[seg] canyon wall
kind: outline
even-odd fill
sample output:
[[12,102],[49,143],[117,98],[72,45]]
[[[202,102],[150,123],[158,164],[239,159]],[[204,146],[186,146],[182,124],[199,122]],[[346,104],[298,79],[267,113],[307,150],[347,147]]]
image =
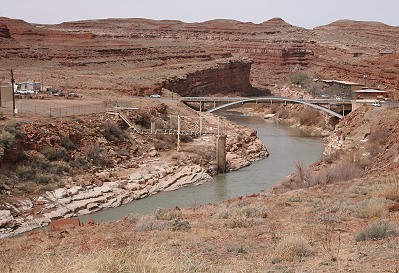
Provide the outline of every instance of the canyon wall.
[[[65,85],[68,89],[81,90],[98,90],[122,92],[134,95],[145,94],[165,88],[172,89],[183,95],[195,95],[205,93],[224,94],[228,88],[234,95],[252,91],[247,82],[238,83],[248,73],[245,61],[236,68],[224,66],[236,76],[223,77],[222,83],[232,82],[230,86],[224,86],[220,83],[204,84],[205,79],[218,75],[218,70],[209,69],[209,63],[225,63],[226,59],[234,57],[241,59],[245,56],[253,60],[249,77],[251,85],[259,89],[270,89],[276,92],[287,82],[287,78],[293,73],[303,71],[318,78],[346,80],[363,83],[366,74],[368,86],[393,91],[399,89],[399,54],[397,54],[397,37],[399,37],[399,28],[378,23],[369,22],[339,21],[309,30],[293,26],[278,18],[272,19],[259,24],[229,20],[215,20],[199,23],[184,23],[179,21],[136,19],[113,19],[70,22],[57,25],[33,25],[19,20],[0,18],[1,31],[4,40],[13,40],[13,49],[7,48],[0,49],[0,59],[4,67],[13,66],[20,77],[25,78],[35,73],[36,69],[27,70],[26,66],[39,68],[48,85]],[[204,71],[202,79],[196,71]],[[237,78],[237,73],[241,68],[243,73]]]
[[212,95],[225,96],[233,94],[237,96],[244,96],[250,94],[252,89],[249,79],[252,60],[245,58],[240,60],[229,59],[228,61],[220,61],[214,66],[204,70],[187,74],[184,78],[173,78],[168,80],[164,83],[163,87],[181,95],[182,96],[207,96]]

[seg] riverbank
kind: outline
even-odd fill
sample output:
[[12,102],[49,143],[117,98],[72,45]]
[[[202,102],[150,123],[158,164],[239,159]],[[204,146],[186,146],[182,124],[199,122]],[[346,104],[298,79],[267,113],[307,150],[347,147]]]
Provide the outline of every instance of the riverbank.
[[[62,187],[49,191],[42,195],[28,198],[15,198],[14,202],[8,202],[3,205],[0,216],[1,222],[0,237],[4,237],[17,234],[48,225],[51,220],[79,216],[115,207],[164,191],[171,191],[185,186],[201,184],[210,181],[215,174],[214,151],[214,136],[201,136],[188,142],[182,143],[180,152],[171,150],[159,151],[152,149],[134,160],[134,164],[125,164],[109,169],[101,169],[73,178],[75,179],[65,178],[68,182]],[[226,148],[227,170],[232,171],[248,165],[257,160],[267,157],[267,151],[253,129],[245,128],[225,121],[227,140]],[[208,115],[207,120],[212,119]]]
[[[350,142],[359,145],[352,148],[364,153],[364,148],[370,148],[376,131],[366,136],[367,142],[361,137],[364,129],[370,128],[370,119],[380,124],[379,131],[390,132],[380,153],[373,159],[372,166],[385,170],[383,174],[373,171],[357,178],[312,185],[300,183],[300,188],[254,194],[215,203],[186,208],[161,209],[149,215],[128,214],[125,218],[115,222],[97,225],[86,225],[81,228],[32,233],[27,236],[2,239],[3,251],[0,257],[0,268],[5,272],[37,272],[46,273],[63,271],[82,272],[118,271],[122,267],[131,272],[149,270],[157,272],[262,272],[266,269],[275,272],[299,272],[304,270],[322,272],[352,272],[359,273],[375,271],[395,272],[399,259],[396,254],[398,250],[399,216],[397,212],[398,186],[398,144],[396,140],[399,133],[397,126],[398,114],[395,110],[375,109],[368,108],[352,114],[340,124],[340,129],[350,129]],[[334,169],[330,174],[340,173],[337,170],[346,170],[349,165],[346,161],[341,169]],[[345,150],[350,154],[353,150]]]

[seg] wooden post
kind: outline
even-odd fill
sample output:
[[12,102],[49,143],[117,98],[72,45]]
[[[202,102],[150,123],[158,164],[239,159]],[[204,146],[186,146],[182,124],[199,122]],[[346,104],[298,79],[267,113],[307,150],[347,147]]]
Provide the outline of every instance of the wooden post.
[[177,151],[180,151],[180,131],[181,127],[179,126],[181,126],[180,121],[180,115],[177,116],[178,120],[178,125],[177,140]]

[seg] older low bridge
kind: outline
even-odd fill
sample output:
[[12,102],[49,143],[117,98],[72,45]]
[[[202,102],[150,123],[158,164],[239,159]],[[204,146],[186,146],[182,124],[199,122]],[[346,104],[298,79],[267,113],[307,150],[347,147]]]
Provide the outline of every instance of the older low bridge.
[[[325,112],[340,119],[344,118],[345,112],[350,112],[352,108],[352,101],[344,99],[300,99],[280,97],[268,97],[246,98],[218,97],[184,97],[180,99],[184,103],[192,107],[197,103],[200,105],[196,108],[201,112],[207,109],[207,112],[213,112],[225,108],[237,105],[248,103],[285,103],[283,104],[292,103],[297,103],[305,105]],[[331,106],[337,106],[342,107],[342,114],[338,113],[335,111],[331,110]]]

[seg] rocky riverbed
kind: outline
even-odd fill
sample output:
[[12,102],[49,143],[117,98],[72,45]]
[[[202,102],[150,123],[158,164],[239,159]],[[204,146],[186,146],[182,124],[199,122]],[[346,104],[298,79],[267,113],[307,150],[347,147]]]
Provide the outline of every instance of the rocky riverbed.
[[[209,181],[215,173],[212,162],[205,167],[185,159],[186,154],[184,146],[181,153],[174,152],[171,160],[171,152],[161,153],[153,150],[142,157],[139,163],[130,168],[123,166],[107,170],[101,170],[83,175],[74,181],[71,177],[64,186],[32,198],[20,198],[16,201],[2,205],[7,209],[0,210],[0,238],[14,235],[48,225],[52,220],[83,215],[128,203],[134,200],[140,199],[159,192],[175,190],[181,187],[200,184]],[[265,147],[256,135],[254,130],[231,124],[228,134],[226,152],[228,170],[234,170],[248,165],[253,161],[263,158],[268,155]],[[214,141],[213,136],[204,136],[196,139],[190,144],[211,146]]]

